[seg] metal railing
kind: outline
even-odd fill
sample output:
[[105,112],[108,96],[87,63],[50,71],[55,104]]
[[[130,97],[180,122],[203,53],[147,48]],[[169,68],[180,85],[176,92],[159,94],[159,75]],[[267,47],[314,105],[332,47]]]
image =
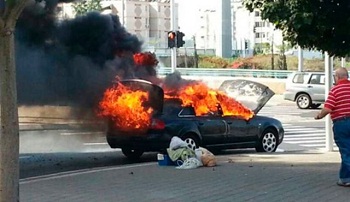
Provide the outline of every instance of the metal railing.
[[[208,68],[176,68],[176,71],[180,71],[181,75],[188,76],[217,76],[238,77],[246,77],[267,78],[272,78],[285,79],[294,71],[282,70],[263,70],[241,69],[228,69]],[[159,75],[166,75],[171,73],[171,67],[159,67],[157,70]]]

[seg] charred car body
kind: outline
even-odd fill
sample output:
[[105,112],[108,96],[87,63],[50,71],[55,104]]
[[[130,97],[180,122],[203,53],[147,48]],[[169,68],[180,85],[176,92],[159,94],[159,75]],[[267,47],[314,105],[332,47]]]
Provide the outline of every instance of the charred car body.
[[[158,86],[145,81],[135,80],[127,80],[122,83],[127,86],[130,86],[136,90],[142,89],[150,93],[150,100],[149,104],[155,109],[151,119],[150,127],[144,133],[136,133],[132,131],[126,131],[120,130],[111,120],[107,132],[107,141],[111,148],[121,148],[124,155],[130,158],[139,158],[144,152],[157,151],[165,151],[168,147],[172,137],[177,136],[186,141],[189,147],[194,149],[200,146],[210,149],[217,150],[240,148],[254,148],[259,152],[274,152],[282,141],[284,136],[284,130],[280,121],[273,118],[256,115],[258,112],[274,94],[269,88],[259,83],[243,80],[235,80],[223,83],[220,89],[246,105],[256,114],[253,117],[247,120],[237,116],[225,116],[224,117],[219,104],[216,111],[205,115],[196,116],[195,109],[191,106],[182,106],[181,101],[174,99],[164,99],[164,93],[162,88]],[[255,98],[254,103],[251,98]]]

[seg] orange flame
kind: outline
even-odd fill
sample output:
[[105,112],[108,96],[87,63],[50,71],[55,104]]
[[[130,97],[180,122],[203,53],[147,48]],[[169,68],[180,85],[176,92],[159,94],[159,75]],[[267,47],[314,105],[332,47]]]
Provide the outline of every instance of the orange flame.
[[150,52],[146,52],[142,53],[137,53],[133,55],[134,62],[136,65],[143,66],[156,66],[158,64],[158,60],[156,58],[155,54]]
[[181,100],[184,107],[189,105],[193,106],[197,115],[204,115],[210,112],[216,112],[217,110],[218,104],[220,104],[224,116],[239,116],[247,120],[252,117],[253,117],[254,113],[249,109],[243,105],[239,102],[232,98],[227,96],[224,92],[219,92],[221,91],[211,89],[203,83],[196,83],[185,86],[181,89],[174,96],[171,91],[166,92],[165,98],[176,98]]
[[149,93],[139,90],[135,91],[125,86],[118,82],[115,86],[105,91],[104,96],[101,102],[99,103],[100,111],[99,115],[103,117],[111,118],[114,122],[116,127],[124,131],[144,131],[148,129],[151,123],[151,115],[154,109],[150,108],[147,108],[142,104],[149,99]]

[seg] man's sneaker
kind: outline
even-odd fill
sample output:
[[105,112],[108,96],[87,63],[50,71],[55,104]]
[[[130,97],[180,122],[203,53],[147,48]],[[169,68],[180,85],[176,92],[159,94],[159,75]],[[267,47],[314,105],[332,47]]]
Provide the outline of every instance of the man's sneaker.
[[339,179],[337,183],[337,185],[345,187],[350,187],[350,182],[343,182],[343,181]]

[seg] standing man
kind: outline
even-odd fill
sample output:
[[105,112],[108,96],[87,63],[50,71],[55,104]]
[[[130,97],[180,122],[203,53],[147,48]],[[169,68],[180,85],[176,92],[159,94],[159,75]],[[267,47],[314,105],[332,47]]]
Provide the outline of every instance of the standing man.
[[336,85],[332,87],[330,91],[327,99],[322,110],[315,116],[315,119],[321,119],[329,113],[333,122],[333,129],[334,139],[337,146],[338,146],[341,157],[341,164],[339,174],[339,179],[336,185],[350,187],[350,85],[349,76],[348,72],[346,68],[338,68],[335,72],[335,79]]

